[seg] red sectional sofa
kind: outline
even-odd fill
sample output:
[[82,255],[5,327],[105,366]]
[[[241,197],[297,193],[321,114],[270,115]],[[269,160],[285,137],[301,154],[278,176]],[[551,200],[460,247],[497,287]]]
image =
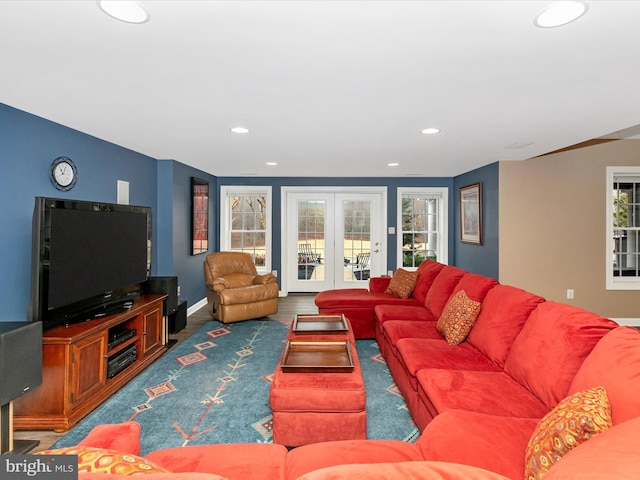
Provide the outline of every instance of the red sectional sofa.
[[[147,475],[148,480],[217,479],[313,480],[344,479],[525,479],[525,455],[530,439],[550,413],[558,412],[569,423],[572,415],[562,408],[576,393],[603,387],[606,392],[608,424],[555,460],[544,480],[577,479],[640,479],[640,332],[575,307],[545,300],[536,295],[451,266],[428,261],[419,266],[417,283],[409,299],[398,299],[385,293],[390,278],[371,278],[370,289],[335,290],[319,294],[315,299],[321,313],[346,313],[350,318],[358,338],[376,338],[422,436],[415,444],[392,440],[351,440],[316,443],[289,450],[279,444],[246,444],[191,446],[151,452],[144,460],[164,471]],[[450,346],[435,326],[452,297],[461,291],[481,305],[475,324],[463,343]],[[139,426],[132,422],[98,426],[76,448],[139,455]],[[80,473],[81,480],[116,479],[116,475],[104,473]]]

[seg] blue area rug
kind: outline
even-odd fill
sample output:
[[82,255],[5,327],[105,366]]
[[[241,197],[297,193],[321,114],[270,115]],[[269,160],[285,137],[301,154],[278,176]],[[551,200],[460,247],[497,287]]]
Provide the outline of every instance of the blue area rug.
[[[290,323],[271,320],[256,320],[225,325],[215,322],[208,322],[190,337],[173,348],[89,415],[51,447],[56,448],[75,445],[96,425],[104,423],[118,423],[128,420],[136,421],[142,425],[141,444],[142,455],[161,448],[191,445],[246,442],[272,443],[272,412],[269,405],[270,382],[275,366],[282,351]],[[367,392],[367,424],[368,438],[414,441],[418,438],[418,431],[396,386],[374,340],[357,340],[357,348]]]

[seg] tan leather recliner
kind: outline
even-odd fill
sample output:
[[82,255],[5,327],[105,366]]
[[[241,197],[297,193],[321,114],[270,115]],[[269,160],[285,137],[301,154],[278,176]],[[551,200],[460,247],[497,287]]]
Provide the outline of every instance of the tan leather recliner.
[[207,290],[208,310],[213,318],[225,323],[258,318],[277,313],[278,309],[278,287],[275,276],[270,273],[259,275],[250,254],[239,252],[217,252],[206,256],[204,263],[204,273]]

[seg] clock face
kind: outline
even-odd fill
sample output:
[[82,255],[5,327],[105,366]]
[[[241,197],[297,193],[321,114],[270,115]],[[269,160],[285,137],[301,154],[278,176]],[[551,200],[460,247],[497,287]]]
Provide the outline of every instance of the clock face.
[[58,157],[53,162],[51,166],[50,176],[54,186],[60,190],[65,191],[70,190],[76,184],[76,175],[77,171],[75,165],[72,160],[66,157]]

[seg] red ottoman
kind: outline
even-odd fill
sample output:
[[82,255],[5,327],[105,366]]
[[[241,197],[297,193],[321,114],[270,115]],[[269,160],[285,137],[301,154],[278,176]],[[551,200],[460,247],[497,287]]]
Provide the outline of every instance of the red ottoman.
[[346,340],[350,341],[354,367],[349,373],[298,373],[284,372],[281,367],[282,357],[276,366],[270,392],[270,403],[273,414],[273,442],[291,447],[334,440],[351,440],[366,439],[366,393],[359,360],[357,356],[352,331],[346,334],[331,336],[322,335],[318,337],[298,336],[289,335],[297,340]]

